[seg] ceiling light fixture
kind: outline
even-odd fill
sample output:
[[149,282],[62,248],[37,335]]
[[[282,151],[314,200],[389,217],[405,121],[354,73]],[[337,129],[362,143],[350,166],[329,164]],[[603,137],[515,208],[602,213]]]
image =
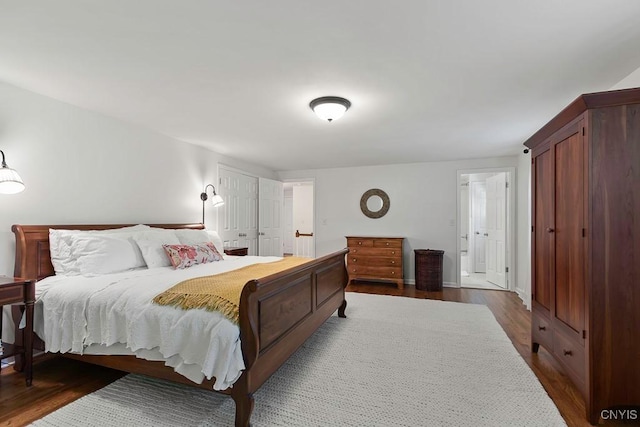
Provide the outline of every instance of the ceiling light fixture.
[[314,99],[310,102],[309,106],[319,118],[330,122],[338,119],[343,116],[346,111],[350,108],[351,102],[344,98],[333,96],[327,96]]

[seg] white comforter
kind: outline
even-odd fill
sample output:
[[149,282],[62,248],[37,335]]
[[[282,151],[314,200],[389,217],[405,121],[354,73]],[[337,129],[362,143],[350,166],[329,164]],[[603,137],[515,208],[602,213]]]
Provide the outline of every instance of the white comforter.
[[252,264],[276,261],[279,257],[225,257],[223,261],[199,265],[182,270],[174,270],[170,267],[140,270],[94,277],[72,276],[52,276],[37,282],[36,294],[35,331],[46,342],[46,351],[100,354],[132,354],[148,360],[163,360],[177,372],[197,383],[216,377],[214,389],[221,390],[230,387],[239,377],[244,367],[239,336],[239,327],[219,313],[202,310],[184,310],[152,303],[153,297],[185,279],[221,273]]

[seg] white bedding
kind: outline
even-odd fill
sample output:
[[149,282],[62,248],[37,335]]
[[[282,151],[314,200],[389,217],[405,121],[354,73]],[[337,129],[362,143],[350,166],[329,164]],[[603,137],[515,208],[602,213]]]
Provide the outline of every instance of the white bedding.
[[197,265],[183,270],[175,270],[171,267],[137,270],[94,277],[72,276],[52,276],[36,283],[36,295],[37,299],[34,320],[35,331],[44,341],[48,352],[71,352],[83,354],[132,354],[148,360],[163,360],[177,372],[197,383],[216,377],[213,389],[220,390],[230,387],[239,377],[244,367],[238,327],[218,312],[212,312],[201,309],[185,310],[152,303],[153,297],[185,279],[221,273],[252,264],[276,261],[280,257],[239,257],[225,256],[223,261]]

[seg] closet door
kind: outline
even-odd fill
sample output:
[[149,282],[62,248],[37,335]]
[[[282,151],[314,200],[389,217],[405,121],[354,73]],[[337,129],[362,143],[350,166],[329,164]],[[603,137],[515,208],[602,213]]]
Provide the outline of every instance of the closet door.
[[218,208],[218,231],[225,247],[248,247],[248,255],[258,255],[258,233],[257,220],[258,198],[258,178],[220,167],[219,172],[219,186],[218,190],[225,203],[222,207]]
[[582,133],[582,121],[562,131],[558,142],[554,145],[555,193],[555,226],[553,230],[555,241],[555,306],[554,321],[564,332],[572,335],[576,338],[581,338],[585,327],[585,281],[584,218],[585,190],[584,139]]
[[550,317],[554,277],[553,268],[554,241],[552,232],[554,217],[554,192],[553,177],[554,179],[552,153],[548,144],[543,151],[534,157],[533,174],[533,193],[534,197],[533,214],[533,234],[532,238],[533,248],[532,256],[533,280],[533,307]]

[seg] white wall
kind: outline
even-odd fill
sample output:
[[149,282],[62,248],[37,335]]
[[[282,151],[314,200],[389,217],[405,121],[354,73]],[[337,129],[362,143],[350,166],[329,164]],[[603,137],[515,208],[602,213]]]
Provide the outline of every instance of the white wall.
[[517,177],[516,206],[516,227],[519,232],[516,236],[516,257],[517,261],[516,280],[516,290],[529,309],[531,306],[531,206],[530,202],[531,198],[531,154],[522,152],[518,157],[518,168],[516,172]]
[[[207,183],[217,183],[217,162],[233,166],[267,178],[276,178],[275,172],[223,156],[211,151],[158,134],[138,126],[126,123],[5,84],[0,83],[0,148],[6,153],[8,165],[19,172],[26,185],[26,190],[16,195],[0,195],[0,274],[13,275],[15,247],[11,224],[124,223],[201,222],[202,204],[198,196]],[[213,228],[217,222],[215,210],[209,207],[205,224]]]
[[613,90],[629,88],[633,88],[640,87],[640,67],[633,72],[615,85],[611,89]]
[[[345,247],[347,235],[397,236],[406,238],[404,247],[405,279],[408,283],[414,283],[414,249],[444,249],[444,282],[456,282],[457,250],[457,170],[497,167],[518,167],[518,157],[510,157],[444,162],[420,163],[363,167],[291,171],[279,172],[280,179],[291,180],[315,177],[316,227],[316,255],[320,256]],[[390,200],[390,210],[383,218],[371,219],[362,214],[359,207],[360,198],[365,191],[372,188],[379,188],[388,193]]]

